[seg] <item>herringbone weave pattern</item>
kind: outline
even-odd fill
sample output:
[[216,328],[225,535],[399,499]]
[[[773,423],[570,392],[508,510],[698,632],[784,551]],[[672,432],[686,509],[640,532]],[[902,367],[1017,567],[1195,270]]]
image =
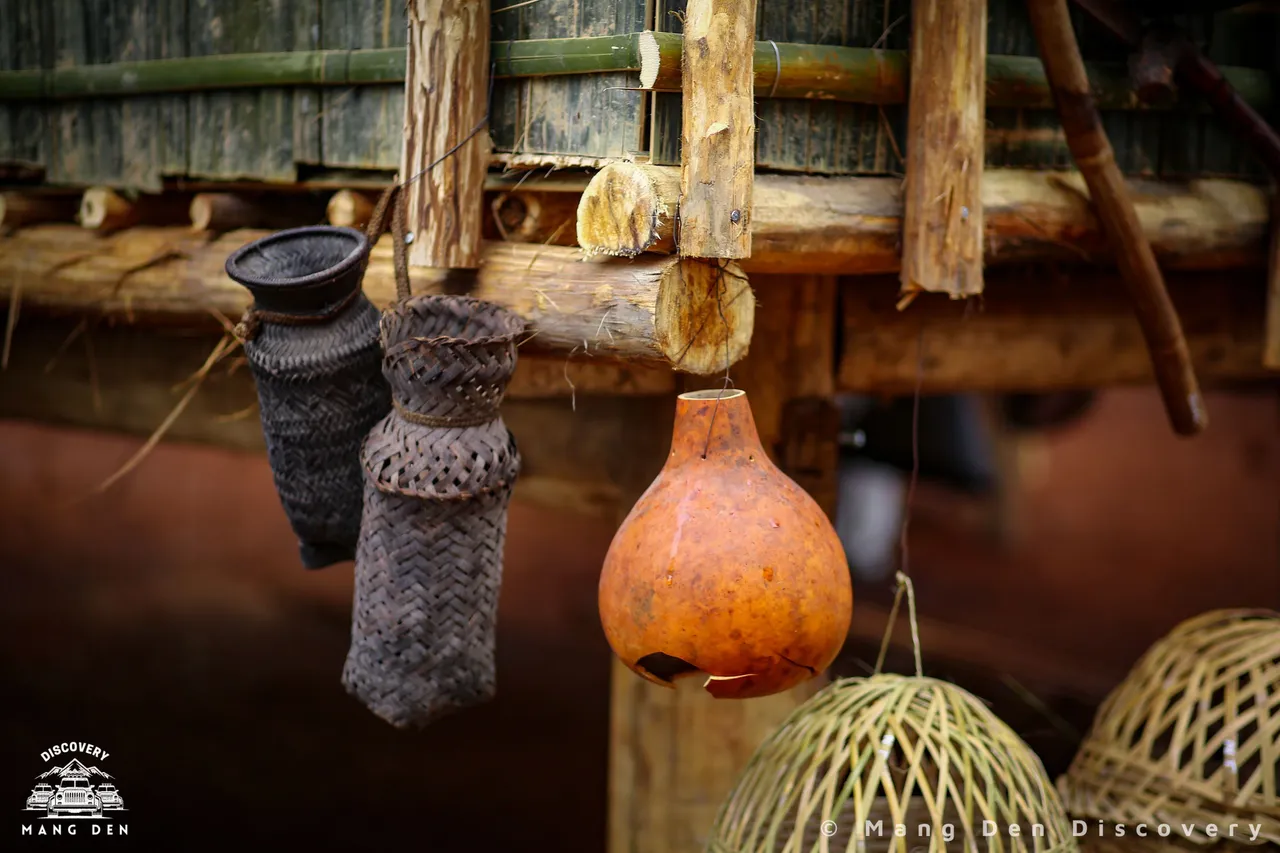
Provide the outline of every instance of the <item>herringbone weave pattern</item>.
[[494,642],[508,503],[521,461],[514,440],[496,412],[516,363],[515,335],[524,327],[519,317],[503,308],[465,297],[419,296],[391,307],[382,319],[383,370],[392,388],[394,409],[370,431],[361,454],[366,476],[364,514],[357,556],[352,642],[342,677],[346,688],[379,716],[397,727],[421,727],[447,714],[488,701],[495,693]]
[[300,542],[301,561],[306,568],[315,569],[354,558],[361,517],[363,478],[358,451],[369,430],[390,408],[389,388],[379,370],[378,310],[362,295],[331,322],[305,325],[281,325],[267,321],[244,348],[257,385],[263,430],[275,484],[288,519]]

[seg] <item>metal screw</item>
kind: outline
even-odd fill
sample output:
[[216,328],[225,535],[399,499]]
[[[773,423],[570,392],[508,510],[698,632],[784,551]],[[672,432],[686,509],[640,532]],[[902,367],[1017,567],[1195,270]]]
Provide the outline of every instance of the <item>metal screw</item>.
[[411,244],[414,239],[414,232],[408,232],[405,236],[405,241],[406,245]]
[[741,219],[741,213],[739,209],[735,209],[730,213],[730,218],[731,222],[735,223],[739,223]]

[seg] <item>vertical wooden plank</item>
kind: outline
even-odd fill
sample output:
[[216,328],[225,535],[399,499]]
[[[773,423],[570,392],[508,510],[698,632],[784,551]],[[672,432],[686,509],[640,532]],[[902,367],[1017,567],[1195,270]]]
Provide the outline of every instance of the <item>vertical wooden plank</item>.
[[[401,165],[405,90],[402,84],[339,88],[327,87],[321,90],[322,160],[328,168],[383,169],[396,170]],[[406,44],[407,19],[404,0],[369,0],[358,4],[345,0],[322,0],[323,48],[344,50],[402,47]]]
[[913,7],[909,105],[901,283],[904,295],[925,291],[948,293],[954,299],[982,293],[983,245],[983,210],[981,184],[985,154],[985,78],[987,25],[986,0],[915,0]]
[[[189,99],[190,175],[215,179],[245,179],[290,182],[297,180],[296,162],[314,158],[313,139],[318,137],[318,126],[313,120],[320,104],[314,92],[295,100],[295,93],[288,88],[274,87],[230,92],[193,93]],[[252,0],[197,0],[188,4],[187,36],[190,56],[219,54],[318,49],[320,36],[318,0],[278,0],[269,4]],[[300,122],[312,121],[310,126],[298,127]]]
[[688,0],[684,24],[681,192],[678,246],[682,257],[745,259],[751,255],[751,222],[755,159],[754,74],[753,64],[756,0]]
[[487,111],[490,29],[488,0],[411,0],[408,9],[409,24],[404,125],[404,152],[400,179],[406,182],[407,228],[415,235],[408,254],[411,265],[460,269],[479,269],[482,231],[483,185],[489,158],[489,138],[482,127]]
[[[494,93],[495,107],[491,124],[495,150],[520,155],[542,155],[547,164],[561,163],[566,155],[596,159],[628,157],[646,148],[643,93],[628,90],[632,78],[627,72],[498,82]],[[503,2],[514,9],[493,14],[493,50],[501,51],[508,40],[601,36],[640,31],[646,24],[646,0],[543,0],[529,7]]]
[[[183,176],[186,172],[186,95],[163,95],[120,98],[121,159],[120,186],[154,192],[161,191],[165,174]],[[128,9],[112,61],[137,61],[185,57],[186,0],[134,0]]]

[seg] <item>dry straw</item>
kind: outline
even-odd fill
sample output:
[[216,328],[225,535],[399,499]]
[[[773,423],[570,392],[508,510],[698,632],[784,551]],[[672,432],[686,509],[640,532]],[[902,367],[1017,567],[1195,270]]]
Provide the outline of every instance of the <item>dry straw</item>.
[[[978,699],[958,686],[921,675],[917,644],[917,675],[880,674],[885,649],[872,677],[837,680],[800,707],[757,750],[718,815],[707,846],[708,853],[800,853],[804,851],[891,851],[895,853],[939,853],[946,850],[1073,853],[1077,848],[1063,807],[1036,754]],[[915,636],[914,596],[908,579],[901,573],[889,630],[905,589]]]
[[1280,613],[1254,609],[1214,611],[1186,621],[1152,647],[1098,710],[1093,727],[1059,787],[1071,815],[1128,824],[1196,826],[1186,839],[1197,844],[1217,843],[1204,832],[1206,825],[1262,824],[1257,843],[1280,841]]

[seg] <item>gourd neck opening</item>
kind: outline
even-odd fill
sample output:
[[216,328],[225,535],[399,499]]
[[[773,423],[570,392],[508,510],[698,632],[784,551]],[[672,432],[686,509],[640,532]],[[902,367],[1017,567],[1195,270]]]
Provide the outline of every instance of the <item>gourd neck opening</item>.
[[681,394],[677,399],[672,444],[667,464],[681,464],[705,460],[726,461],[740,458],[750,461],[767,459],[759,438],[745,392],[735,389],[712,389]]

